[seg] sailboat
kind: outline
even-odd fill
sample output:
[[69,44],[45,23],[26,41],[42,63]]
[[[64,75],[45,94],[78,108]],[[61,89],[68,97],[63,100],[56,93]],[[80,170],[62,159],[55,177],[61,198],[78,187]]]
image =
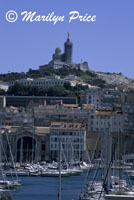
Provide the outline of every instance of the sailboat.
[[2,121],[4,117],[3,113],[0,113],[1,120],[0,125],[0,200],[12,200],[11,194],[10,191],[10,181],[5,180],[5,178],[2,168],[2,146],[3,148],[2,139]]
[[[112,176],[112,169],[111,167],[114,161],[114,159],[117,159],[117,156],[114,154],[118,152],[119,158],[118,156],[119,162],[120,165],[121,163],[122,158],[121,149],[121,135],[120,131],[114,138],[110,130],[106,129],[105,131],[101,133],[101,166],[100,164],[102,176],[102,180],[98,182],[94,181],[94,180],[89,182],[88,185],[86,193],[80,195],[79,199],[82,200],[106,200],[117,196],[120,200],[127,195],[127,199],[134,199],[134,192],[133,188],[128,187],[126,181],[122,179],[122,173],[120,169],[116,176]],[[119,166],[117,168],[121,169]]]

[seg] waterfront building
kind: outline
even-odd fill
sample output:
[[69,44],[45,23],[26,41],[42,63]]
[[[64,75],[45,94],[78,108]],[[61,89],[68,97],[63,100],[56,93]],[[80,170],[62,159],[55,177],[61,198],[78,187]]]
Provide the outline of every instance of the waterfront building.
[[[79,126],[75,127],[75,124],[81,124],[82,132],[84,127],[85,132],[88,127],[88,120],[90,111],[94,109],[92,106],[88,109],[85,105],[81,108],[76,104],[71,105],[69,104],[59,104],[55,105],[48,105],[25,109],[21,107],[14,107],[12,106],[5,109],[3,122],[2,125],[3,141],[4,149],[6,150],[8,158],[10,157],[9,152],[8,142],[6,137],[8,136],[15,161],[20,162],[31,162],[31,160],[37,161],[48,160],[52,159],[50,152],[51,152],[50,147],[50,139],[49,128],[53,122],[66,123],[71,123],[72,128],[77,129],[81,128]],[[66,132],[67,132],[71,129],[67,125]],[[86,142],[86,135],[84,135],[84,142]]]
[[2,134],[3,148],[5,149],[7,158],[5,156],[3,151],[3,161],[7,162],[6,161],[6,159],[11,160],[10,148],[11,148],[14,160],[17,162],[23,163],[28,162],[35,162],[55,160],[57,159],[59,146],[58,147],[58,142],[59,134],[60,134],[62,145],[62,150],[63,148],[62,154],[64,154],[64,160],[66,159],[71,161],[76,159],[79,160],[84,160],[86,156],[85,154],[86,152],[86,130],[84,126],[80,123],[69,123],[53,122],[50,127],[43,127],[31,126],[26,123],[23,123],[22,126],[2,126]]
[[124,132],[124,118],[123,114],[111,111],[96,111],[95,115],[94,126],[94,131],[99,132],[110,131],[112,133],[117,133]]
[[10,143],[10,145],[15,162],[25,163],[26,162],[37,162],[45,160],[48,161],[49,159],[50,152],[48,151],[50,150],[49,145],[49,128],[47,127],[40,127],[28,126],[25,124],[21,125],[23,126],[4,126],[3,125],[2,130],[3,148],[5,149],[7,158],[4,158],[6,157],[5,156],[3,152],[3,161],[7,162],[6,161],[6,159],[9,159],[7,160],[11,161],[11,157],[9,145]]
[[[134,108],[131,106],[124,103],[122,107],[120,105],[116,105],[113,107],[102,107],[96,108],[95,105],[85,104],[80,106],[77,104],[63,104],[61,100],[56,104],[47,105],[45,101],[44,104],[40,105],[38,101],[37,105],[30,105],[26,107],[16,107],[12,106],[4,108],[4,119],[2,124],[3,128],[3,139],[5,147],[6,152],[9,152],[5,133],[7,133],[10,139],[14,157],[18,161],[25,161],[21,158],[23,154],[27,157],[27,161],[31,159],[32,152],[32,148],[34,145],[34,149],[39,148],[39,152],[34,150],[34,160],[38,161],[54,159],[57,153],[53,152],[53,157],[51,153],[50,137],[51,133],[50,128],[53,128],[52,124],[55,123],[60,124],[81,124],[81,128],[82,126],[86,132],[86,140],[87,146],[91,156],[96,142],[98,137],[100,133],[105,132],[111,132],[114,136],[119,137],[119,135],[123,135],[124,141],[126,141],[126,150],[123,152],[128,152],[133,149],[133,140],[129,135],[133,135],[133,117],[134,116],[133,112]],[[97,158],[100,154],[100,146],[98,146],[95,154]],[[24,153],[23,153],[20,151],[20,149],[24,149]],[[66,126],[66,132],[68,132],[68,126]],[[21,148],[24,140],[24,148]],[[23,97],[23,102],[25,99]],[[55,151],[54,149],[51,151]],[[29,151],[29,153],[25,154]]]
[[61,141],[61,148],[62,160],[67,161],[81,161],[85,159],[86,155],[86,130],[84,126],[80,123],[68,123],[58,122],[54,122],[51,124],[50,131],[50,145],[51,157],[52,161],[54,159],[55,161],[58,157],[59,153],[59,147]]

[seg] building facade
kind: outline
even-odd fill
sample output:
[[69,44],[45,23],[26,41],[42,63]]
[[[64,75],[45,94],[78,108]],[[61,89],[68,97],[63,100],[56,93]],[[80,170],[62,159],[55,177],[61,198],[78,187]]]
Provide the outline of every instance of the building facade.
[[[44,161],[44,160],[48,161],[50,160],[50,156],[49,137],[49,128],[47,127],[40,127],[26,126],[22,125],[24,126],[3,126],[2,128],[2,132],[3,148],[1,149],[5,149],[7,158],[5,158],[5,156],[3,150],[2,151],[3,153],[2,160],[6,162],[6,159],[10,160],[8,161],[13,161],[11,160],[12,158],[11,153],[12,151],[13,158],[15,162],[25,163],[28,162],[37,162]],[[11,148],[11,152],[10,151]]]
[[65,97],[49,96],[7,96],[5,97],[6,101],[6,106],[8,107],[12,106],[19,107],[24,107],[24,108],[28,106],[30,103],[33,108],[36,105],[47,105],[45,104],[49,105],[56,104],[58,102],[62,102],[64,104],[77,104],[77,97]]
[[61,80],[60,77],[54,76],[56,77],[51,77],[50,79],[50,77],[34,79],[32,78],[22,79],[14,81],[11,81],[9,84],[9,86],[11,86],[15,85],[16,81],[18,83],[20,83],[27,86],[34,86],[39,87],[48,88],[56,86],[63,86],[64,84],[64,80]]
[[55,122],[51,124],[50,131],[50,144],[51,158],[52,160],[58,158],[59,154],[59,151],[61,151],[63,161],[69,161],[67,162],[74,161],[81,161],[85,159],[86,149],[86,131],[84,126],[80,123],[67,123]]
[[81,100],[80,99],[81,103],[82,104],[88,104],[93,105],[97,108],[102,106],[103,104],[103,91],[102,89],[98,87],[93,87],[95,88],[91,88],[87,90],[83,91],[81,91],[81,98],[80,96]]

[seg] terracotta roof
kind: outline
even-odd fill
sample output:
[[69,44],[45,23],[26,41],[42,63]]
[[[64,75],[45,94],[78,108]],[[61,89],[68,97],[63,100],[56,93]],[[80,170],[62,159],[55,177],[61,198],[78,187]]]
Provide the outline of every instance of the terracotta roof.
[[43,108],[48,109],[56,109],[56,105],[39,105],[39,108],[42,108],[45,109]]
[[48,127],[35,127],[35,132],[41,134],[49,134],[50,132],[50,128]]
[[72,107],[73,109],[73,107],[77,108],[78,106],[78,104],[63,104],[64,107]]
[[48,109],[55,109],[59,107],[60,109],[60,106],[63,106],[63,108],[77,108],[78,106],[78,104],[56,104],[54,105],[39,105],[39,108]]
[[57,129],[72,130],[79,130],[77,129],[85,130],[85,127],[81,124],[83,123],[71,123],[57,122],[52,122],[51,125],[50,129]]
[[63,124],[63,122],[51,122],[51,126],[58,125],[59,125],[59,126]]
[[[50,127],[33,127],[35,128],[35,132],[38,134],[49,134],[50,132]],[[22,127],[18,126],[4,126],[2,129],[2,134],[4,134],[6,128],[6,130],[8,130],[8,133],[16,133],[17,129]],[[10,129],[12,131],[9,132]]]
[[111,107],[100,107],[96,109],[98,110],[96,111],[105,111],[103,112],[107,111],[105,112],[111,111],[114,109]]
[[87,105],[83,105],[83,109],[94,109],[96,107],[94,105],[90,105],[86,104]]
[[112,112],[107,111],[109,112],[102,111],[98,111],[97,110],[96,115],[112,115]]

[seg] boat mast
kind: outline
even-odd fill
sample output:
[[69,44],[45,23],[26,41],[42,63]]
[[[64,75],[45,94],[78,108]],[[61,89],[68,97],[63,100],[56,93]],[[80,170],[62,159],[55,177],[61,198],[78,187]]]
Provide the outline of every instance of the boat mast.
[[[0,141],[2,144],[2,118],[0,121]],[[2,153],[1,144],[0,147],[0,167],[2,164]]]
[[111,170],[112,154],[111,150],[112,146],[112,139],[110,126],[109,128],[105,128],[101,135],[101,159],[102,159],[101,161],[103,172],[102,171],[103,177],[103,184],[105,184],[107,188],[110,188],[111,182]]
[[59,135],[59,162],[58,160],[59,164],[58,162],[59,166],[58,169],[59,167],[59,185],[58,196],[58,200],[61,200],[61,141],[60,132]]
[[[5,116],[3,112],[0,112],[0,144],[1,142],[0,147],[0,168],[2,165],[2,160],[3,162],[2,155],[2,129],[4,118]],[[1,179],[1,175],[0,177]]]
[[[20,139],[20,159],[19,157],[20,161],[20,164],[24,163],[23,162],[23,134],[22,137]],[[22,134],[23,132],[23,123],[22,125]]]
[[121,132],[117,131],[119,132],[119,191],[121,187],[122,173],[121,167],[122,155],[122,136]]

